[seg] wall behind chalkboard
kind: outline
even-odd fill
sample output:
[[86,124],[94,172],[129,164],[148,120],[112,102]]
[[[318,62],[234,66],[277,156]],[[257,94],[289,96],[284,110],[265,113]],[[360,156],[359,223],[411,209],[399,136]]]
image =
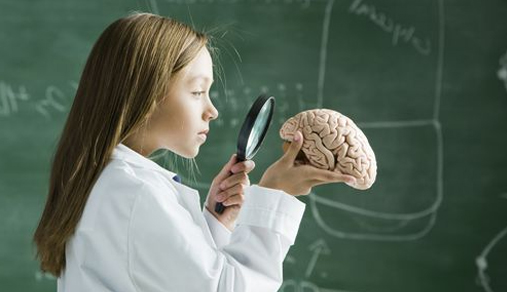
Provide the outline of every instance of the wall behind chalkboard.
[[357,191],[342,185],[316,187],[310,196],[301,198],[308,206],[296,243],[285,261],[285,281],[280,292],[348,291],[353,292],[439,291],[507,291],[507,174],[507,2],[500,0],[473,1],[469,0],[376,0],[318,0],[232,0],[28,1],[2,0],[0,7],[0,291],[55,291],[56,283],[53,278],[38,271],[31,239],[46,198],[51,157],[71,104],[84,63],[95,39],[110,22],[135,10],[150,11],[176,18],[215,35],[224,71],[222,82],[218,79],[210,94],[221,115],[211,126],[210,136],[197,159],[201,174],[194,183],[182,168],[178,170],[187,182],[199,189],[204,200],[209,183],[235,149],[237,133],[250,104],[259,93],[266,92],[277,97],[275,117],[266,141],[256,157],[257,168],[251,175],[251,182],[258,182],[263,170],[282,155],[278,129],[286,119],[303,110],[314,108],[332,108],[350,117],[363,129],[376,153],[379,167],[377,181],[369,191]]

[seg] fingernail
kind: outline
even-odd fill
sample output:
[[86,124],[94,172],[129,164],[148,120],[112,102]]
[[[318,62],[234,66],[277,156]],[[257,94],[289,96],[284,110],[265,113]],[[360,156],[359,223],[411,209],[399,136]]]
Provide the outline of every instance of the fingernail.
[[300,137],[297,131],[295,134],[294,132],[293,141],[297,142],[298,140],[299,142]]

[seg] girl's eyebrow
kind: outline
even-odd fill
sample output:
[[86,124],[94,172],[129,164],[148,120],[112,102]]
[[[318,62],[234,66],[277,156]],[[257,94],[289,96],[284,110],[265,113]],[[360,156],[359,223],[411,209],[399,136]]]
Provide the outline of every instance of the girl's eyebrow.
[[197,75],[195,76],[189,79],[191,80],[188,81],[193,81],[197,79],[203,79],[207,81],[210,81],[210,83],[214,83],[214,80],[213,79],[208,77],[204,75]]

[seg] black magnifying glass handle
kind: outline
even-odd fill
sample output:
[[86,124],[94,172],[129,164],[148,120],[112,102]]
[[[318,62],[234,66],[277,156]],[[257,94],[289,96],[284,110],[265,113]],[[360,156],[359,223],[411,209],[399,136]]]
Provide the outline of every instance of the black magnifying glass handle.
[[[244,161],[247,159],[252,159],[259,149],[265,136],[270,124],[274,109],[275,101],[273,96],[262,94],[255,100],[248,113],[239,133],[237,147],[236,163]],[[215,207],[215,213],[222,214],[226,207],[221,203],[217,203]],[[233,175],[231,171],[229,175]]]
[[[217,202],[215,206],[215,211],[216,213],[221,214],[223,213],[226,207],[220,202]],[[238,155],[237,154],[235,164],[241,162],[246,160],[242,157]],[[231,171],[229,171],[229,176],[233,176],[231,175],[235,174]]]

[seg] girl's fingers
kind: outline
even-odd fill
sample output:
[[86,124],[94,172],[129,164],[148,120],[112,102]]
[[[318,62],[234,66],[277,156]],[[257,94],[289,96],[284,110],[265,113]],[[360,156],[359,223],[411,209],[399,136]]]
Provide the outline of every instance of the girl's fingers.
[[229,206],[236,205],[240,206],[243,204],[244,200],[244,194],[240,193],[242,194],[237,194],[229,197],[228,199],[221,203],[225,206]]
[[237,173],[232,175],[220,183],[220,189],[222,190],[226,190],[235,185],[239,184],[250,185],[250,182],[248,176],[245,172],[240,172],[242,173]]
[[305,169],[305,172],[306,170],[308,176],[307,176],[310,180],[314,180],[322,182],[322,184],[327,183],[337,182],[354,183],[357,179],[353,176],[344,174],[340,172],[326,170],[313,167],[309,166],[312,169]]
[[227,200],[231,197],[240,194],[244,194],[244,192],[245,186],[241,184],[237,184],[230,188],[221,192],[217,195],[216,200],[219,202],[223,202]]
[[254,161],[250,160],[245,160],[247,161],[244,161],[234,164],[231,169],[231,172],[236,174],[237,173],[243,172],[248,173],[252,171],[255,167],[255,165]]
[[283,156],[282,155],[281,161],[287,165],[293,165],[300,150],[302,146],[303,142],[303,137],[301,132],[300,131],[296,131],[293,135],[293,140],[290,145],[288,149]]
[[340,179],[335,181],[323,180],[315,180],[315,179],[309,181],[309,185],[311,185],[311,187],[333,183],[345,183],[349,184],[349,185],[353,183],[353,180],[345,179]]
[[224,165],[222,169],[219,173],[215,178],[216,181],[221,181],[227,178],[230,174],[230,172],[232,168],[235,164],[236,160],[236,154],[233,154],[230,158],[228,162]]

